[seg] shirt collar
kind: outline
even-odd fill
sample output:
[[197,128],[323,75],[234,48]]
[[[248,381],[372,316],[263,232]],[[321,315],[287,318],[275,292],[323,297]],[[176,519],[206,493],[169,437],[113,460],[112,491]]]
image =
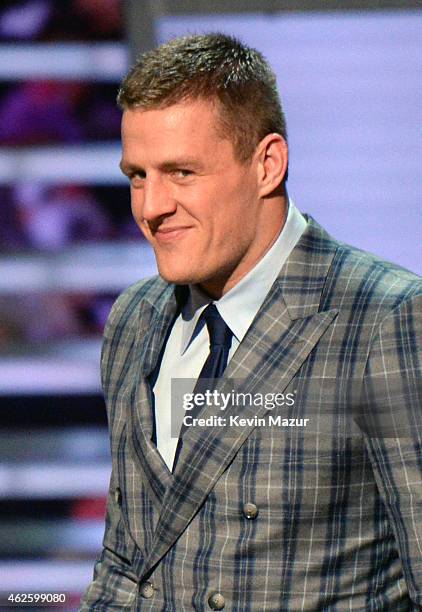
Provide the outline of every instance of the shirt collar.
[[[241,342],[278,275],[280,270],[296,244],[306,227],[306,221],[294,204],[289,198],[287,219],[279,235],[271,247],[253,268],[229,291],[218,300],[214,302],[220,314],[233,333],[239,343]],[[205,294],[195,285],[190,285],[188,301],[182,311],[182,331],[181,354],[185,352],[194,336],[200,331],[201,327],[197,326],[200,315],[207,305],[214,300]]]

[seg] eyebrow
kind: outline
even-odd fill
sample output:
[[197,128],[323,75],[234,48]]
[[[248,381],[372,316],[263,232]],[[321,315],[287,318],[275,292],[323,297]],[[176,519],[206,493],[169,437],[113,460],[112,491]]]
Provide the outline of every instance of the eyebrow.
[[119,167],[123,174],[127,175],[133,172],[139,171],[143,171],[143,168],[134,164],[131,164],[126,162],[122,159],[119,164]]
[[[188,167],[196,169],[196,170],[200,168],[198,161],[193,158],[181,158],[168,161],[164,162],[159,165],[159,169],[163,171],[171,171],[177,169]],[[123,174],[129,174],[133,172],[145,172],[144,168],[136,164],[126,162],[122,159],[119,164],[119,166]]]

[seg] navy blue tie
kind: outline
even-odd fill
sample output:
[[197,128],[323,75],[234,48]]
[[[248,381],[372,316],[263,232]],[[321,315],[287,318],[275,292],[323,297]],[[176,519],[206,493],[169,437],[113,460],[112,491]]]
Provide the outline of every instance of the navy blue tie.
[[[199,318],[205,320],[209,335],[209,343],[210,352],[202,368],[195,386],[193,393],[203,393],[207,390],[210,390],[210,381],[206,379],[217,379],[221,377],[226,367],[232,340],[233,334],[222,318],[214,304],[209,304]],[[182,446],[182,437],[186,427],[182,424],[180,432],[173,465],[173,471],[174,471]],[[202,407],[195,405],[190,414],[194,419],[197,415]]]

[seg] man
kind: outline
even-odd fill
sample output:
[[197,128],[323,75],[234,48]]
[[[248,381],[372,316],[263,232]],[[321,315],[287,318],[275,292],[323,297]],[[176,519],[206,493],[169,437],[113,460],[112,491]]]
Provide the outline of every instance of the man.
[[[238,611],[323,610],[415,610],[422,606],[422,471],[420,405],[422,282],[416,275],[332,239],[314,220],[301,215],[286,193],[288,157],[286,127],[272,71],[260,54],[226,35],[214,34],[177,39],[142,56],[123,82],[118,99],[123,110],[121,170],[130,178],[132,211],[138,225],[154,249],[160,276],[139,282],[122,294],[115,304],[106,327],[102,361],[102,379],[107,404],[113,461],[103,551],[82,604],[82,610],[234,610]],[[214,378],[215,389],[228,389],[248,400],[240,409],[234,400],[226,410],[231,426],[192,426],[187,418],[175,433],[172,423],[172,380],[185,380],[190,391],[208,377]],[[194,408],[192,418],[214,419],[215,404]],[[256,401],[258,397],[272,400],[267,406]]]

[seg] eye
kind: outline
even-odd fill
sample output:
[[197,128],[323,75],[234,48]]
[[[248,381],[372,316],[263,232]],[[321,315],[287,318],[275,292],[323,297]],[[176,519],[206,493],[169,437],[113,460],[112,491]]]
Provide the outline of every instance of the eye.
[[128,177],[132,186],[138,186],[142,184],[146,177],[146,173],[143,171],[137,171],[129,174]]
[[186,169],[176,169],[175,171],[174,169],[173,175],[177,178],[185,178],[192,175],[194,173],[190,170]]

